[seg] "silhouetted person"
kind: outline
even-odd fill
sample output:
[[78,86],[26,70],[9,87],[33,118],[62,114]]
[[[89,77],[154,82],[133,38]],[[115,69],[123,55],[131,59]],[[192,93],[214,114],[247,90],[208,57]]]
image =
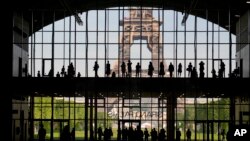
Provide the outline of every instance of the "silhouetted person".
[[39,141],[45,141],[46,134],[46,130],[44,128],[43,124],[40,124],[40,127],[38,133],[38,137]]
[[67,126],[64,126],[63,130],[60,137],[61,137],[61,141],[70,141],[71,139],[71,135],[69,129],[70,131],[69,126],[70,125],[65,125]]
[[123,61],[121,65],[122,77],[125,77],[126,69],[125,61],[124,63]]
[[154,69],[152,62],[150,60],[148,68],[148,74],[151,78],[152,77]]
[[106,74],[106,75],[108,78],[111,73],[110,65],[109,61],[107,61],[105,74]]
[[178,70],[178,75],[180,78],[182,71],[182,65],[183,64],[179,63],[178,68],[177,72]]
[[41,77],[40,71],[37,72],[37,77]]
[[199,67],[200,73],[200,78],[204,78],[205,73],[204,72],[204,62],[202,60],[199,64],[200,68]]
[[191,141],[191,132],[189,128],[186,133],[187,139],[187,141]]
[[122,139],[123,141],[127,141],[128,137],[128,129],[126,128],[122,130]]
[[165,136],[165,130],[163,129],[161,129],[159,135],[159,141],[164,141],[165,139],[166,134]]
[[118,128],[117,135],[117,141],[120,141],[121,140],[121,136],[122,132],[121,134],[121,130],[122,129]]
[[215,69],[212,69],[211,74],[212,72],[212,78],[217,78],[216,71]]
[[70,77],[71,78],[75,76],[75,70],[72,62],[71,62],[68,67],[68,77]]
[[187,69],[188,73],[188,77],[191,77],[191,73],[193,69],[193,67],[191,63],[192,62],[190,62]]
[[179,127],[176,132],[176,141],[180,141],[181,135],[181,130],[180,132]]
[[170,73],[170,78],[172,78],[173,77],[174,67],[172,63],[170,63],[168,70]]
[[191,78],[197,78],[198,76],[197,71],[195,67],[193,67],[193,69],[191,73]]
[[101,141],[102,140],[103,132],[101,127],[99,127],[98,130],[98,140]]
[[77,75],[78,78],[81,77],[81,73],[79,71]]
[[128,77],[131,77],[132,75],[132,63],[129,59],[127,64],[128,70]]
[[162,61],[160,64],[159,76],[162,77],[164,77],[165,74],[164,65]]
[[57,71],[56,77],[60,77],[60,73],[58,72]]
[[145,141],[148,141],[149,134],[147,129],[146,127],[144,131]]
[[108,129],[108,139],[111,140],[111,138],[113,135],[113,133],[111,127]]
[[93,68],[93,69],[95,72],[95,77],[98,77],[98,72],[99,66],[96,60]]
[[225,76],[225,64],[222,60],[220,66],[220,67],[223,79]]
[[151,139],[152,141],[156,141],[157,139],[157,132],[154,127],[151,132]]
[[49,77],[53,77],[53,70],[51,68],[48,74]]
[[72,130],[70,134],[71,134],[71,141],[75,141],[75,128],[72,128]]
[[223,70],[220,68],[218,72],[218,78],[223,78]]
[[104,141],[108,141],[109,137],[109,130],[106,128],[105,127],[104,134]]
[[222,141],[225,141],[225,137],[226,133],[225,134],[225,129],[222,129],[221,133],[222,139]]
[[139,61],[136,66],[136,77],[139,77],[139,75],[141,71],[141,64],[140,66]]
[[63,66],[61,70],[61,76],[64,77],[65,71],[65,67]]
[[129,127],[128,134],[128,141],[130,141],[135,140],[134,133],[134,132],[132,128],[133,127]]
[[143,141],[143,132],[140,127],[141,126],[137,126],[136,135],[137,141]]
[[110,77],[115,78],[116,77],[116,73],[114,72],[112,72],[112,76]]

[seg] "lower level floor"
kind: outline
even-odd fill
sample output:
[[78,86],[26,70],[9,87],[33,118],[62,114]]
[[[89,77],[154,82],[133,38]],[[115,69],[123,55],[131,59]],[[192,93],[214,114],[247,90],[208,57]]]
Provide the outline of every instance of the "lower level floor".
[[170,141],[175,140],[190,140],[203,141],[226,141],[227,134],[232,126],[236,125],[249,125],[250,117],[250,105],[248,97],[223,97],[223,95],[216,97],[207,97],[203,96],[195,97],[185,97],[185,94],[175,97],[163,93],[156,96],[152,93],[152,97],[143,97],[143,94],[134,93],[129,96],[124,96],[120,93],[115,96],[105,97],[102,93],[98,93],[93,96],[83,96],[67,97],[59,96],[55,97],[45,96],[35,96],[23,97],[23,99],[18,99],[12,100],[13,113],[12,116],[12,141],[38,140],[44,138],[51,141],[62,140],[66,138],[73,140],[139,140],[166,140]]

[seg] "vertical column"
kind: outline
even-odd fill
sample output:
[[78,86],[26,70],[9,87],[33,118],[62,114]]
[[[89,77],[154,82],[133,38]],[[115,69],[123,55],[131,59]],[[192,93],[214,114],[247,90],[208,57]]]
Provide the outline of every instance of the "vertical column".
[[90,102],[89,104],[90,106],[89,110],[90,108],[90,117],[89,121],[90,133],[90,139],[91,141],[94,140],[93,131],[93,97],[91,93]]
[[97,108],[98,110],[97,104],[98,100],[97,102],[97,92],[95,92],[95,96],[94,107],[95,111],[94,115],[95,113],[94,123],[95,127],[94,125],[94,132],[95,130],[94,134],[95,132],[94,138],[95,136],[95,140],[97,140],[97,136],[98,132],[97,129],[98,131],[97,127],[98,129],[97,125],[98,127],[97,122],[98,114],[97,116],[98,111]]
[[228,127],[233,127],[231,126],[235,125],[235,113],[236,115],[235,106],[235,97],[231,96],[230,99],[230,114],[229,112],[230,116],[230,124],[229,122],[230,126]]
[[[2,67],[3,65],[5,69],[1,69],[3,70],[2,74],[4,74],[4,76],[2,80],[3,84],[3,88],[2,91],[9,91],[9,88],[13,88],[16,86],[11,85],[10,79],[11,79],[13,71],[12,65],[13,59],[13,53],[12,55],[13,49],[13,30],[12,32],[13,26],[13,14],[11,10],[11,9],[7,11],[1,16],[3,16],[4,22],[1,22],[4,31],[3,32],[5,37],[4,37],[2,41],[5,45],[3,46],[5,46],[2,51],[5,55],[4,60],[6,61],[2,61]],[[1,109],[0,112],[2,114],[1,119],[2,122],[1,127],[4,127],[1,134],[1,138],[6,140],[11,141],[12,139],[12,98],[10,94],[6,94],[6,93],[2,95],[1,96],[2,102],[0,102]],[[6,4],[5,6],[7,5],[7,7],[13,4],[10,4],[10,5]]]
[[28,137],[29,141],[33,140],[34,136],[34,129],[33,131],[34,127],[34,96],[32,95],[30,99],[30,105],[29,120],[28,134],[29,136]]
[[167,97],[167,140],[169,141],[173,141],[174,139],[175,131],[174,133],[175,129],[174,131],[175,127],[174,125],[175,123],[175,113],[176,101],[176,97],[174,96],[169,96],[171,97]]
[[85,141],[88,141],[88,114],[89,100],[88,93],[89,92],[85,91],[85,134],[84,132],[85,136]]
[[52,95],[51,100],[51,116],[50,129],[51,127],[50,134],[50,141],[53,141],[54,139],[54,133],[53,135],[54,130],[53,125],[54,125],[53,121],[54,123],[54,98]]

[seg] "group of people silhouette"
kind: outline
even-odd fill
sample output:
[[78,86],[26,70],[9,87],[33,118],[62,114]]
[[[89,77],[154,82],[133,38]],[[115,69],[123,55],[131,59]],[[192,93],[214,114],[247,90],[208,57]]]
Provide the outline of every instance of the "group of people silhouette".
[[[134,129],[131,127],[128,128],[130,129],[124,128],[121,130],[122,129],[118,129],[117,134],[117,141],[149,141],[149,137],[151,136],[151,141],[165,141],[166,139],[166,133],[165,129],[161,128],[158,134],[155,128],[152,129],[150,133],[146,127],[143,132],[140,127],[141,126],[136,126],[138,127]],[[61,133],[60,134],[60,141],[75,141],[75,128],[72,128],[71,133],[70,130],[69,125],[65,125]],[[107,128],[103,131],[101,127],[99,127],[97,133],[98,137],[97,141],[108,141],[112,140],[113,132],[111,128]],[[42,123],[39,125],[38,136],[38,141],[45,141],[46,139],[46,130],[44,127]],[[229,139],[230,132],[229,130],[226,134],[225,129],[221,129],[220,135],[221,135],[223,141],[227,138],[228,141]],[[181,139],[181,132],[179,128],[177,128],[175,136],[176,136],[176,141],[180,141]],[[186,132],[186,137],[187,141],[191,141],[191,136],[192,134],[190,129],[189,128]]]
[[[112,135],[113,137],[113,132],[111,128],[107,129],[109,128],[105,128],[105,129],[103,132],[102,129],[103,128],[99,127],[97,133],[98,131],[98,141],[101,141],[103,139],[105,141],[111,140]],[[103,138],[101,137],[104,136]]]
[[[117,141],[143,141],[143,137],[145,141],[147,141],[149,140],[149,136],[151,136],[151,140],[154,141],[156,141],[158,137],[158,141],[164,141],[166,136],[165,134],[165,130],[163,129],[160,130],[159,134],[157,134],[157,132],[155,128],[154,127],[149,135],[149,133],[146,127],[144,131],[143,132],[139,126],[136,126],[138,127],[134,129],[131,127],[128,128],[130,129],[124,128],[122,130],[118,129],[117,136]],[[101,140],[108,141],[110,140],[113,133],[111,128],[108,129],[106,128],[103,133],[101,126],[100,128],[99,126],[98,131],[98,141],[103,141]],[[104,136],[103,138],[101,137]]]
[[[186,70],[188,73],[188,77],[193,78],[202,78],[206,77],[204,72],[205,68],[204,65],[206,64],[203,61],[199,62],[199,75],[198,77],[198,73],[195,66],[194,68],[191,62],[190,61]],[[77,76],[75,76],[76,74],[75,67],[74,69],[73,63],[69,63],[68,67],[66,72],[64,65],[62,66],[61,71],[62,72],[57,71],[56,77],[67,77],[71,78],[72,77],[81,77],[81,73],[79,72],[78,71]],[[132,63],[129,59],[127,63],[127,64],[123,61],[120,66],[121,68],[121,73],[122,77],[132,77]],[[212,69],[211,74],[212,72],[212,78],[224,78],[225,76],[225,62],[221,61],[219,70],[218,71],[218,76],[215,69]],[[105,76],[108,77],[116,77],[116,72],[114,71],[112,72],[110,64],[108,60],[105,66]],[[152,62],[150,60],[148,67],[148,73],[147,73],[149,77],[153,77],[155,73],[154,72],[155,69]],[[159,69],[158,73],[159,77],[164,77],[165,73],[164,63],[160,61]],[[170,63],[167,70],[169,72],[169,76],[170,78],[174,77],[174,74],[175,68],[171,61]],[[138,62],[135,67],[135,77],[140,77],[141,75],[141,66],[139,62]],[[98,72],[99,68],[99,64],[96,60],[93,67],[93,71],[95,72],[95,77],[99,77]],[[229,75],[232,75],[228,77],[239,77],[240,71],[239,73],[240,68],[238,67]],[[176,77],[181,77],[183,68],[181,63],[179,63],[178,66],[177,73]],[[53,71],[51,68],[48,74],[48,77],[53,77]],[[41,77],[41,74],[39,70],[37,73],[37,77]]]
[[[149,137],[151,136],[151,141],[165,141],[166,139],[166,132],[163,128],[159,130],[159,132],[158,134],[155,128],[152,129],[150,133],[146,127],[143,132],[140,127],[141,126],[137,126],[134,130],[131,126],[128,130],[128,128],[118,129],[117,136],[117,141],[149,141]],[[100,126],[98,129],[98,141],[102,141],[102,140],[106,141],[110,141],[111,140],[111,136],[113,136],[113,133],[111,128],[105,128],[104,132]],[[176,141],[180,141],[181,136],[181,132],[178,127],[178,129],[176,131]],[[191,131],[189,128],[186,132],[186,135],[187,141],[191,141]]]
[[[75,128],[72,128],[71,133],[70,130],[69,125],[65,125],[61,133],[60,134],[60,141],[75,141]],[[45,141],[46,137],[46,130],[41,122],[38,132],[38,141]]]

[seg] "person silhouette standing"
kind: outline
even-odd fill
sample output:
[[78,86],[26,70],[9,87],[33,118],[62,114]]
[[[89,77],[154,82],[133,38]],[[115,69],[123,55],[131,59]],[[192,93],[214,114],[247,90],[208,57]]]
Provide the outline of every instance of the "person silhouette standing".
[[193,67],[193,69],[191,73],[191,78],[197,78],[198,76],[197,71],[195,67]]
[[180,132],[179,127],[176,132],[176,141],[180,141],[181,134],[181,130]]
[[127,65],[128,69],[127,67],[128,71],[128,77],[131,77],[132,75],[132,63],[129,59]]
[[159,133],[159,139],[157,140],[162,141],[164,141],[166,136],[165,134],[165,130],[163,129],[161,129]]
[[223,70],[220,68],[218,72],[218,78],[223,78]]
[[181,77],[182,69],[182,65],[183,64],[179,63],[178,68],[177,72],[178,70],[178,76]]
[[121,141],[121,136],[122,132],[120,128],[118,128],[117,133],[117,141]]
[[37,76],[37,77],[41,77],[40,71],[38,71]]
[[123,61],[121,65],[122,77],[125,77],[126,69],[125,61],[124,63]]
[[104,133],[104,141],[108,141],[109,137],[109,132],[108,128],[105,128]]
[[157,132],[154,127],[151,132],[151,137],[152,141],[156,141],[157,139]]
[[60,77],[60,75],[59,70],[56,75],[56,77]]
[[159,75],[160,77],[164,77],[165,73],[164,69],[164,65],[162,61],[160,64],[160,68]]
[[148,68],[148,74],[151,78],[152,77],[154,69],[152,62],[150,60]]
[[107,61],[105,74],[106,74],[106,75],[108,78],[111,73],[110,65],[109,61]]
[[45,141],[46,134],[46,130],[44,128],[43,124],[40,124],[40,127],[38,132],[39,140],[40,141]]
[[139,77],[139,75],[141,71],[141,67],[139,63],[139,61],[136,66],[136,77]]
[[174,67],[172,63],[172,61],[169,66],[168,70],[170,73],[170,78],[172,78],[173,77]]
[[68,125],[64,126],[64,127],[60,137],[61,139],[61,141],[70,141],[71,140],[71,136],[70,132],[69,125]]
[[95,72],[95,77],[98,77],[98,72],[99,66],[96,60],[93,68],[93,69]]
[[225,64],[222,60],[220,66],[222,77],[223,78],[225,78]]
[[212,72],[212,78],[217,78],[216,71],[215,69],[212,69],[211,74]]
[[108,130],[108,138],[110,141],[113,135],[113,132],[111,126]]
[[200,69],[200,78],[204,78],[205,73],[204,72],[204,62],[202,60],[199,64],[200,68],[199,71]]
[[111,77],[114,78],[116,77],[116,73],[114,72],[113,71]]
[[64,64],[61,70],[61,76],[64,77],[65,71],[65,69]]
[[75,69],[72,62],[71,62],[68,67],[68,77],[72,78],[73,77],[75,76]]
[[81,73],[79,72],[78,71],[77,77],[80,78],[81,77]]
[[99,127],[98,130],[98,140],[101,141],[102,140],[103,132],[101,127]]
[[144,131],[145,141],[148,141],[149,134],[147,129],[146,127]]
[[225,129],[222,129],[221,135],[222,137],[222,141],[225,141],[225,138],[226,134]]
[[191,141],[191,132],[189,128],[186,133],[187,139],[187,141]]
[[192,62],[190,62],[187,69],[188,73],[188,77],[191,77],[191,73],[193,69],[193,67],[191,63]]

